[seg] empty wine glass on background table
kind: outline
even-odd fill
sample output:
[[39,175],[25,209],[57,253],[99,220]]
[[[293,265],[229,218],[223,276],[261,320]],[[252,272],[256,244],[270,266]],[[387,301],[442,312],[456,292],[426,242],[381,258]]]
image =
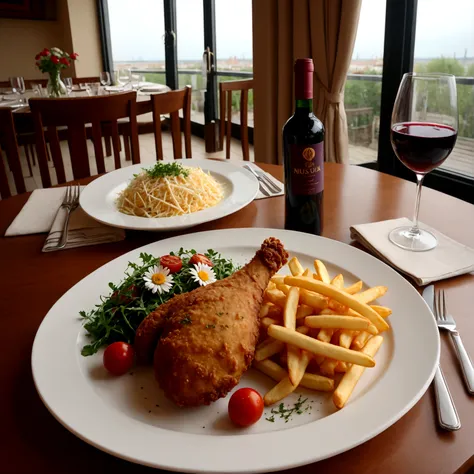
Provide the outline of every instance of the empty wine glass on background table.
[[110,74],[109,72],[101,72],[100,75],[100,84],[105,87],[111,85],[111,81]]
[[63,80],[66,87],[68,95],[69,95],[72,93],[73,87],[73,82],[72,78],[68,77],[63,78]]
[[22,77],[10,77],[10,83],[12,90],[12,92],[20,94],[20,102],[23,102],[23,95],[25,92],[25,87],[24,78]]
[[417,194],[413,222],[412,226],[399,227],[390,232],[389,238],[392,243],[404,249],[414,251],[426,251],[435,248],[437,244],[437,239],[431,232],[418,228],[418,217],[423,179],[427,173],[440,166],[450,154],[456,142],[458,126],[457,95],[455,76],[447,74],[440,74],[406,73],[403,77],[398,91],[392,115],[391,126],[391,141],[394,151],[398,158],[406,167],[415,172],[417,181]]
[[132,77],[131,70],[127,68],[122,68],[124,69],[119,69],[117,72],[117,80],[120,85],[124,87],[131,83]]

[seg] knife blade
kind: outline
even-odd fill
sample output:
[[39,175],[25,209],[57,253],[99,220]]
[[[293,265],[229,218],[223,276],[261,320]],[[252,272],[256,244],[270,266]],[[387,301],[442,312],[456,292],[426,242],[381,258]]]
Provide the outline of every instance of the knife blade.
[[[439,425],[444,429],[451,431],[455,431],[461,429],[461,423],[451,395],[439,363],[433,380]],[[422,295],[425,301],[428,305],[436,322],[434,314],[434,286],[429,284],[423,291]]]

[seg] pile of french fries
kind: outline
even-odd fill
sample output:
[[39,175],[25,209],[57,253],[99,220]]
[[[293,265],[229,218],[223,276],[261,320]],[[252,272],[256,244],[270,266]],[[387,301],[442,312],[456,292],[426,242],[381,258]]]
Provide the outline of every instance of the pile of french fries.
[[[291,276],[274,275],[265,292],[261,313],[261,332],[269,335],[256,348],[254,367],[278,382],[263,398],[267,406],[282,400],[300,386],[311,390],[333,392],[333,402],[338,409],[343,408],[366,368],[375,366],[374,357],[383,342],[381,332],[390,329],[386,319],[392,312],[388,307],[370,304],[387,292],[388,288],[384,286],[374,286],[362,292],[363,281],[345,287],[343,274],[339,274],[331,279],[324,263],[318,259],[314,261],[315,272],[303,268],[296,256],[288,262]],[[337,373],[342,375],[336,388]]]

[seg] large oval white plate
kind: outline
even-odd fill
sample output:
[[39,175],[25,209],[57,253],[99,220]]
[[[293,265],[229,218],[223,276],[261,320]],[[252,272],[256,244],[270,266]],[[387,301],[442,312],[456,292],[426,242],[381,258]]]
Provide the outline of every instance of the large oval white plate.
[[90,183],[82,192],[80,198],[80,204],[86,213],[96,220],[105,224],[126,229],[156,231],[169,231],[188,228],[197,225],[224,217],[241,209],[253,201],[258,192],[259,187],[257,179],[246,169],[226,161],[187,159],[179,161],[185,166],[199,167],[204,171],[209,172],[224,188],[224,197],[222,201],[213,207],[187,215],[154,219],[127,215],[118,211],[115,202],[119,193],[124,190],[135,174],[141,172],[143,168],[149,168],[150,164],[139,164],[116,170],[106,174]]
[[[159,468],[186,472],[251,473],[280,470],[314,462],[348,450],[372,438],[396,422],[421,398],[432,380],[439,356],[439,335],[430,310],[418,293],[408,282],[385,264],[358,249],[332,240],[289,231],[266,229],[233,229],[199,233],[160,241],[130,252],[103,266],[79,282],[56,303],[42,322],[35,339],[32,354],[32,367],[35,384],[44,403],[58,420],[81,439],[113,455],[135,462]],[[284,403],[293,404],[301,393],[308,401],[304,404],[313,408],[287,422],[275,416],[275,422],[266,421],[270,414],[268,407],[260,421],[249,429],[236,429],[227,419],[228,398],[219,400],[210,406],[192,409],[179,409],[166,400],[153,378],[151,367],[134,369],[133,374],[115,378],[107,375],[102,366],[102,353],[85,358],[80,355],[80,349],[86,340],[78,313],[81,309],[91,309],[99,300],[99,295],[109,293],[107,282],[120,280],[128,261],[137,261],[142,250],[158,256],[181,247],[204,251],[212,247],[241,265],[247,262],[268,235],[280,238],[290,253],[297,256],[304,265],[310,267],[316,257],[326,261],[331,274],[344,273],[346,285],[362,278],[366,285],[387,285],[390,289],[381,302],[394,310],[390,320],[392,331],[384,334],[384,342],[376,358],[376,367],[365,372],[345,408],[336,412],[329,394],[301,391],[289,397]],[[267,377],[251,368],[242,379],[238,387],[251,386],[263,393],[275,384]]]

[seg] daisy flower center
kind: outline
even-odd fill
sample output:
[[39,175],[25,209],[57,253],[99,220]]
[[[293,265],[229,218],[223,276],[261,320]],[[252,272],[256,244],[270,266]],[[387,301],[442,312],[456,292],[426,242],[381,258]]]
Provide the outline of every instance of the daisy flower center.
[[157,285],[161,285],[166,282],[166,277],[164,274],[160,273],[154,273],[151,278],[152,282]]
[[204,281],[204,282],[209,280],[209,276],[208,272],[202,270],[198,272],[198,275],[201,280]]

